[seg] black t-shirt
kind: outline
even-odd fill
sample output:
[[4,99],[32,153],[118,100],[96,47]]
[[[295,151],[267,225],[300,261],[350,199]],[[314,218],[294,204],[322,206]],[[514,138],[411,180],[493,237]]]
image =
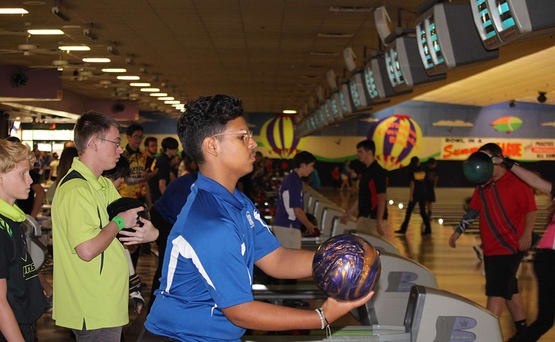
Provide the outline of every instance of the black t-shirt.
[[[146,161],[145,168],[146,170],[150,170],[155,159],[156,158],[152,157],[146,156]],[[153,171],[152,169],[151,171]]]
[[409,180],[414,182],[413,200],[417,201],[420,200],[427,200],[427,177],[426,168],[423,166],[419,166],[412,170],[409,174]]
[[426,177],[428,188],[429,189],[433,190],[435,187],[435,182],[439,175],[436,167],[433,168],[428,168],[426,169],[427,173]]
[[[369,217],[375,219],[377,216],[378,198],[378,194],[386,193],[387,187],[387,171],[381,167],[377,161],[374,161],[370,166],[362,170],[359,185],[359,216]],[[383,218],[387,219],[387,205],[384,210],[384,214]]]
[[16,203],[19,208],[26,214],[30,215],[32,211],[34,203],[35,197],[35,193],[33,189],[33,185],[39,184],[40,186],[40,178],[39,169],[34,169],[30,170],[30,175],[32,179],[32,183],[30,187],[30,190],[28,198],[24,200],[17,200]]
[[46,307],[46,303],[38,275],[32,260],[27,250],[24,233],[20,223],[15,222],[0,214],[0,278],[6,279],[7,285],[7,300],[14,313],[16,319],[19,324],[33,324],[44,312]]
[[151,196],[152,204],[161,197],[161,193],[159,187],[159,179],[166,179],[166,187],[170,181],[170,176],[171,168],[170,159],[164,152],[157,157],[155,162],[155,166],[158,170],[157,174],[149,180],[149,185]]

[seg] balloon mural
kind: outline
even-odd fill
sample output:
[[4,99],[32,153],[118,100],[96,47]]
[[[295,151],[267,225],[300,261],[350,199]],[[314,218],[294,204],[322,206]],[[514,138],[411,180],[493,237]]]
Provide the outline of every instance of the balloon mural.
[[278,115],[263,124],[260,134],[263,144],[272,152],[276,154],[278,158],[288,159],[294,157],[299,150],[300,138],[296,137],[294,133],[295,122],[292,116]]
[[422,139],[422,133],[420,128],[416,122],[409,116],[403,115],[393,115],[380,120],[373,126],[368,135],[368,139],[373,140],[376,146],[376,158],[382,167],[388,170],[394,170],[408,165],[413,156],[418,156]]

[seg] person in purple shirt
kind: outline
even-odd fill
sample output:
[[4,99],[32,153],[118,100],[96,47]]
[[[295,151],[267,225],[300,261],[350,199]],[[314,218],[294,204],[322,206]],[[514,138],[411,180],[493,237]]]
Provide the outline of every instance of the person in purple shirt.
[[303,186],[301,178],[309,176],[312,173],[316,159],[310,152],[302,151],[295,155],[293,159],[293,170],[284,179],[281,184],[279,191],[275,217],[272,225],[276,226],[293,228],[300,230],[303,224],[307,229],[307,233],[311,234],[317,227],[309,221],[304,210]]

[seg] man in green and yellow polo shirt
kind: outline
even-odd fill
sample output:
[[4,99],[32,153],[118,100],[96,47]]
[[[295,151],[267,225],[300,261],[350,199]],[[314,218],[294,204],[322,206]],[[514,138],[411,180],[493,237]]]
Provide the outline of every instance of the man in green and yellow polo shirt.
[[[138,226],[138,214],[143,208],[131,209],[120,213],[110,221],[106,207],[120,196],[110,180],[101,176],[102,172],[113,168],[118,160],[122,152],[117,122],[103,114],[90,112],[81,116],[75,125],[74,137],[79,156],[73,160],[72,167],[60,182],[54,197],[52,208],[54,264],[54,298],[53,317],[57,325],[72,329],[78,341],[93,341],[119,342],[123,325],[128,324],[128,285],[129,273],[128,264],[122,244],[115,236],[119,233],[125,236],[120,239],[126,244],[134,244],[152,241],[156,239],[158,232],[149,221],[139,218],[144,225]],[[134,228],[134,232],[122,231],[123,228]]]

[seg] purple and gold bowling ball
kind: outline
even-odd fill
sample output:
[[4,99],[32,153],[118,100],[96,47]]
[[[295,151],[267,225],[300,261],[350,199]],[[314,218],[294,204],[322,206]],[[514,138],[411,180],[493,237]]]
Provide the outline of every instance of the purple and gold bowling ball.
[[361,298],[368,294],[374,287],[378,279],[381,272],[381,264],[378,251],[372,245],[362,238],[358,236],[349,234],[343,234],[331,238],[320,245],[315,254],[312,267],[313,273],[313,277],[320,289],[329,296],[339,300],[344,300],[349,301]]

